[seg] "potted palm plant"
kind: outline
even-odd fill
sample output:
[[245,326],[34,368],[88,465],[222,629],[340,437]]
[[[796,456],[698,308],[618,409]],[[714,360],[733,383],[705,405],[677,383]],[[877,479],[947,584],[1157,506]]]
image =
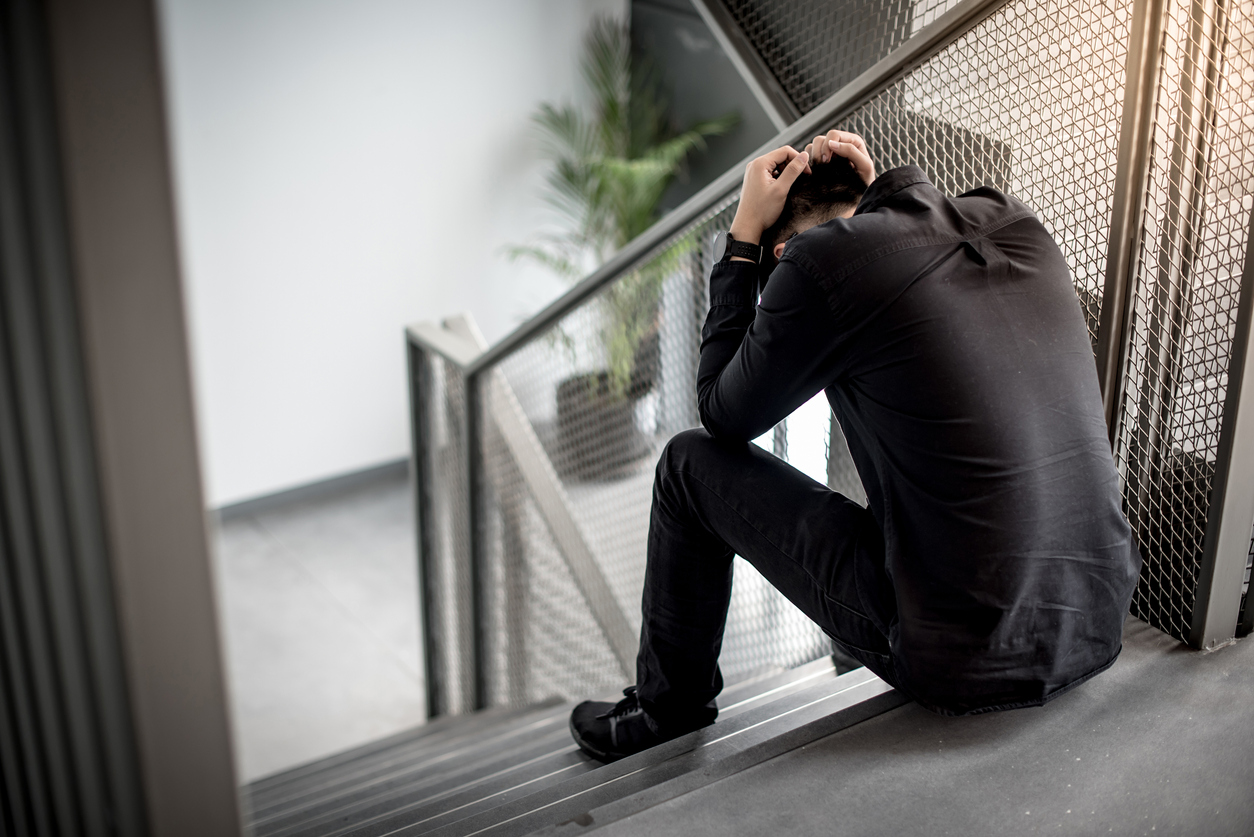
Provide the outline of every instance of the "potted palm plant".
[[[645,55],[633,55],[627,25],[603,16],[594,21],[586,38],[580,73],[591,95],[588,108],[543,103],[534,115],[545,155],[553,161],[544,196],[565,221],[562,232],[508,249],[511,257],[533,259],[573,282],[604,261],[657,220],[661,198],[691,153],[705,149],[705,138],[727,132],[740,118],[732,113],[679,130],[672,124],[665,87],[655,64]],[[682,245],[613,283],[599,295],[599,341],[605,367],[560,381],[557,391],[558,437],[556,464],[564,473],[586,479],[610,475],[643,451],[633,417],[635,403],[654,388],[659,366],[659,304],[662,280],[675,266],[683,251]]]

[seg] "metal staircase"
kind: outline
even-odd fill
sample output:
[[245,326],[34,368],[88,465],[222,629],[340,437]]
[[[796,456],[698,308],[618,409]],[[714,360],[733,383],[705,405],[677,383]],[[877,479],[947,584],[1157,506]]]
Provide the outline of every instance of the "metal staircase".
[[[1023,833],[1004,825],[1037,809],[1017,768],[1061,747],[1060,763],[1085,776],[1049,772],[1048,798],[1059,802],[1106,781],[1110,754],[1143,752],[1152,723],[1107,724],[1111,709],[1146,702],[1143,719],[1184,715],[1208,704],[1223,721],[1237,682],[1201,657],[1184,658],[1141,622],[1130,661],[1047,709],[992,719],[935,719],[914,706],[842,735],[888,737],[814,771],[813,742],[906,702],[864,668],[837,675],[824,637],[748,569],[739,567],[722,663],[730,676],[757,670],[724,691],[718,724],[612,765],[600,766],[575,748],[566,726],[572,697],[606,691],[630,676],[644,554],[630,533],[643,532],[649,499],[647,470],[578,474],[565,467],[579,435],[612,450],[638,450],[641,469],[671,435],[696,423],[693,390],[712,234],[730,224],[741,174],[733,166],[510,336],[489,347],[467,319],[416,325],[407,330],[429,711],[438,719],[423,728],[251,784],[245,794],[256,836],[574,833],[623,822],[618,832],[684,808],[700,819],[722,814],[726,833],[761,833],[745,788],[777,780],[781,764],[791,763],[793,785],[814,790],[788,813],[828,825],[833,803],[884,833],[919,833],[936,811],[879,803],[883,775],[896,774],[926,788],[918,742],[967,735],[968,748],[946,762],[945,773],[975,777],[962,808],[988,810],[985,833]],[[1253,391],[1254,171],[1241,132],[1253,83],[1254,5],[1172,0],[928,0],[857,4],[799,28],[773,4],[704,0],[695,4],[781,129],[762,149],[803,142],[834,125],[866,136],[881,169],[916,162],[949,194],[993,182],[1029,203],[1059,241],[1090,329],[1127,510],[1147,560],[1133,614],[1195,647],[1217,648],[1254,627],[1254,609],[1246,608],[1254,487],[1229,476],[1254,455],[1249,402]],[[561,411],[561,384],[592,371],[605,295],[643,276],[655,281],[656,355],[648,390],[621,423]],[[859,487],[836,424],[807,423],[832,487],[855,496]],[[1188,747],[1156,748],[1151,763],[1175,759],[1177,776],[1193,775]],[[1151,811],[1167,824],[1190,796],[1152,799]],[[915,758],[897,758],[891,725],[904,719]],[[1143,803],[1111,807],[1108,823],[1141,821]],[[1192,696],[1172,698],[1159,688],[1171,671]],[[864,41],[865,50],[832,50],[829,35]],[[790,805],[782,795],[763,803],[773,814]],[[1182,736],[1175,743],[1211,750],[1201,739]],[[840,794],[824,783],[846,769]],[[990,775],[990,753],[1008,761]],[[808,446],[781,444],[776,455]],[[1096,818],[1104,802],[1085,805]]]
[[838,675],[832,660],[825,658],[795,669],[769,671],[728,686],[719,698],[720,718],[716,724],[614,764],[602,765],[579,752],[568,732],[569,703],[553,701],[525,709],[491,710],[443,719],[370,745],[254,782],[245,792],[256,837],[427,835],[523,835],[572,823],[584,830],[612,822],[702,787],[905,703],[904,698],[863,668]]

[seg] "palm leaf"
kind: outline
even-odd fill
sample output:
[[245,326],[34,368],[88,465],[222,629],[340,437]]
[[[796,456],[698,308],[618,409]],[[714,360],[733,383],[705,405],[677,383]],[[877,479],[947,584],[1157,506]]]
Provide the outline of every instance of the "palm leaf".
[[[565,231],[558,235],[538,235],[530,242],[504,248],[508,258],[531,260],[572,281],[579,279],[587,262],[600,263],[656,222],[662,197],[691,154],[706,149],[706,138],[724,134],[740,121],[733,112],[677,131],[671,121],[667,88],[655,63],[646,55],[632,55],[629,29],[625,23],[605,16],[595,19],[585,39],[580,75],[592,98],[588,110],[543,103],[532,116],[543,154],[554,163],[546,178],[545,200],[563,220]],[[687,236],[645,266],[611,284],[599,298],[607,316],[601,337],[614,390],[624,392],[632,373],[637,347],[656,330],[662,280],[675,268],[681,255],[692,250]]]

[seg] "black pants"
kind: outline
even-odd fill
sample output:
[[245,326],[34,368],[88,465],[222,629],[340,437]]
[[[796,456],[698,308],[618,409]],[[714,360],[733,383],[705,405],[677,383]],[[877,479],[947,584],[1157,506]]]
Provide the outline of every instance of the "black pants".
[[663,732],[681,732],[711,722],[717,713],[713,700],[722,689],[722,677],[717,664],[731,592],[733,555],[740,554],[839,645],[883,679],[894,682],[886,628],[892,612],[892,593],[884,567],[883,535],[870,512],[752,444],[720,442],[701,429],[678,434],[663,451],[655,477],[643,602],[643,623],[637,665],[637,686],[641,704]]

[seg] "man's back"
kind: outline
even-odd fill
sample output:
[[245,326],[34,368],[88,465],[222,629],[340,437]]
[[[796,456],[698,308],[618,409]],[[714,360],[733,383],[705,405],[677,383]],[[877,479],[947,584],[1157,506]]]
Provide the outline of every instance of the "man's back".
[[946,199],[913,167],[884,174],[852,219],[838,219],[803,233],[787,246],[783,259],[810,275],[823,291],[832,317],[827,390],[884,535],[885,570],[893,593],[868,604],[888,630],[899,680],[918,698],[936,708],[959,712],[1037,703],[1107,667],[1119,652],[1122,623],[1140,564],[1120,503],[1118,483],[1108,443],[1090,343],[1061,252],[1029,209],[990,188]]

